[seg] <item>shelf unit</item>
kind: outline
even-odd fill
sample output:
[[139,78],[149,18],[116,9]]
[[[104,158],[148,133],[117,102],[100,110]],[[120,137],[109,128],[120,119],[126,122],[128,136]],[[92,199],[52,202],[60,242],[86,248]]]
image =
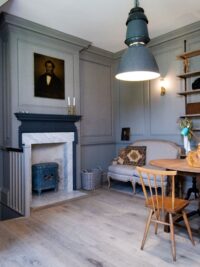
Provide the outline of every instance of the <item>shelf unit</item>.
[[196,50],[190,51],[184,53],[177,56],[177,59],[187,60],[192,57],[199,56],[200,54],[200,49]]
[[183,92],[179,92],[176,94],[181,95],[185,95],[183,96],[190,95],[199,94],[200,93],[200,89],[195,89],[197,90],[190,90]]
[[196,89],[194,90],[190,90],[183,92],[179,92],[176,94],[185,96],[188,95],[199,94],[200,93],[200,89]]
[[[200,94],[200,88],[198,89],[193,90],[190,88],[191,89],[187,89],[187,78],[196,77],[196,76],[200,76],[200,70],[193,71],[189,71],[189,59],[193,57],[200,56],[200,49],[198,50],[197,50],[186,52],[177,56],[177,59],[183,61],[184,73],[183,73],[176,76],[184,80],[184,86],[185,91],[183,92],[178,92],[177,94],[185,97],[185,112],[189,110],[190,113],[192,109],[192,112],[193,110],[194,114],[185,114],[179,117],[182,118],[200,118],[200,102],[194,103],[188,103],[187,100],[187,96],[191,95]],[[199,131],[200,129],[198,128],[194,129],[193,130]],[[186,47],[186,42],[185,45]]]
[[198,117],[196,118],[200,117],[200,114],[186,114],[179,117],[182,118],[187,118],[185,117],[191,118]]
[[193,72],[188,72],[181,74],[177,75],[177,77],[182,78],[188,78],[198,76],[200,75],[200,71],[197,71]]

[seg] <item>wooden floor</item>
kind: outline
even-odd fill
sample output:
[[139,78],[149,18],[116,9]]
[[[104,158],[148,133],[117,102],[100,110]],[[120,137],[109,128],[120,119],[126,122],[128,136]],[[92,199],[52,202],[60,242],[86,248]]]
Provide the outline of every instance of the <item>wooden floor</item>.
[[158,236],[154,235],[152,226],[143,252],[140,250],[140,246],[145,224],[147,213],[144,207],[144,200],[140,197],[134,197],[120,193],[101,189],[92,194],[88,197],[72,201],[63,205],[33,212],[30,218],[6,221],[0,223],[0,267],[27,267],[31,266],[50,267],[139,267],[172,266],[191,267],[200,266],[200,245],[198,236],[194,237],[197,245],[193,247],[184,231],[180,232],[176,235],[177,255],[177,262],[173,263],[171,255],[170,239],[168,234],[163,232],[163,228],[159,228]]

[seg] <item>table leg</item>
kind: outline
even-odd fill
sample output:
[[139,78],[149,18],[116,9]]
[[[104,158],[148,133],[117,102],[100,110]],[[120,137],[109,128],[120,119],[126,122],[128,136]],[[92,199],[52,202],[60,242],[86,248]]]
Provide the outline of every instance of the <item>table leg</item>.
[[[177,174],[175,181],[175,197],[179,198],[183,198],[183,178],[185,177],[178,175]],[[167,196],[171,196],[172,189],[171,186],[172,186],[171,184],[171,180],[168,176],[167,180],[166,195]]]
[[196,185],[196,177],[192,177],[192,187],[188,189],[186,199],[188,200],[190,197],[193,192],[195,196],[195,200],[198,196],[199,198],[199,190]]

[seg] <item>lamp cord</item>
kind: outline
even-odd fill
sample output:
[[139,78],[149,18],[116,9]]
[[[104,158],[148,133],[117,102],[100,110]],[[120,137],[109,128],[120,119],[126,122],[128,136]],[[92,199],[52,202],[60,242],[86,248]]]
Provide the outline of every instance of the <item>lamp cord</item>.
[[139,7],[139,0],[135,0],[135,7]]

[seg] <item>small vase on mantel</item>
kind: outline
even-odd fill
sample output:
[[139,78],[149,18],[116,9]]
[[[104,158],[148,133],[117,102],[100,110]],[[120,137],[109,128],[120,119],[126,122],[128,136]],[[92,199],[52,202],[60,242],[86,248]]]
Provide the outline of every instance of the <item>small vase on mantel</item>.
[[199,142],[197,149],[193,151],[190,151],[187,155],[186,159],[189,166],[193,167],[197,167],[200,168],[200,144]]

